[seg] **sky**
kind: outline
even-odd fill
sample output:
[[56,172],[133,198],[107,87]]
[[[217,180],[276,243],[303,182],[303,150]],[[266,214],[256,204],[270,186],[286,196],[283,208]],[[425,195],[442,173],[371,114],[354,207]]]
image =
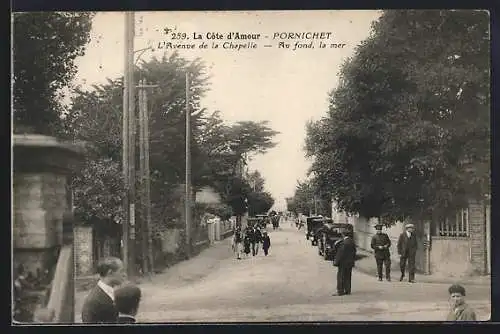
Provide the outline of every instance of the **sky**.
[[[222,118],[229,123],[246,120],[257,121],[268,121],[270,127],[280,133],[274,140],[278,145],[265,154],[252,157],[249,166],[250,171],[258,170],[265,179],[265,187],[275,198],[275,208],[282,209],[286,208],[285,197],[292,197],[298,180],[305,180],[310,163],[305,157],[304,146],[306,133],[305,128],[307,121],[319,119],[325,115],[328,108],[328,94],[338,83],[337,75],[344,60],[352,55],[356,46],[369,35],[371,23],[380,16],[380,12],[371,10],[339,10],[335,11],[268,11],[246,12],[135,12],[136,36],[134,40],[134,51],[153,46],[154,50],[149,49],[135,55],[146,61],[154,56],[161,57],[165,51],[157,48],[160,41],[175,42],[163,33],[165,28],[173,29],[191,38],[180,43],[197,45],[195,49],[179,50],[179,54],[188,59],[201,58],[205,63],[211,76],[209,89],[202,101],[202,106],[210,111],[220,110]],[[90,42],[84,55],[76,60],[78,72],[73,83],[85,87],[106,82],[107,78],[114,79],[124,74],[124,43],[125,29],[123,12],[100,12],[94,18]],[[301,32],[330,32],[329,39],[323,41],[326,45],[342,43],[346,45],[341,48],[319,48],[318,41],[314,41],[314,49],[293,49],[297,39],[287,41],[280,39],[272,40],[274,33],[297,33]],[[227,34],[232,32],[261,34],[261,38],[255,42],[257,48],[236,50],[222,48],[222,43],[227,42]],[[223,35],[219,48],[215,49],[211,47],[213,40],[206,39],[213,33]],[[200,40],[194,40],[194,33],[201,35],[210,48],[199,49]],[[290,48],[277,48],[280,42],[290,43]]]

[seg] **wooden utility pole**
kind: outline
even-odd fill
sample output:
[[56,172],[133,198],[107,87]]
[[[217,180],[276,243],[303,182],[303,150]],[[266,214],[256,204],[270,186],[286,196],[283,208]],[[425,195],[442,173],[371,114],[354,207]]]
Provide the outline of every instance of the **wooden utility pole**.
[[146,210],[145,185],[144,185],[146,176],[145,171],[145,153],[144,144],[145,140],[144,135],[144,95],[145,91],[142,87],[144,81],[140,79],[138,89],[139,124],[139,175],[140,189],[139,193],[140,201],[140,207],[139,211],[140,215],[139,223],[140,229],[141,252],[142,268],[143,273],[148,273],[147,246],[147,237],[145,211]]
[[147,94],[145,91],[144,96],[144,105],[145,115],[144,113],[145,125],[144,129],[145,135],[145,172],[147,177],[145,181],[146,189],[146,201],[147,205],[146,210],[146,218],[148,237],[148,247],[149,269],[151,274],[155,273],[154,272],[153,240],[152,226],[151,221],[151,201],[150,172],[150,163],[149,132],[149,112],[147,106],[148,99],[147,98]]
[[147,105],[147,88],[154,88],[159,86],[157,85],[146,85],[145,80],[141,80],[138,87],[139,89],[139,104],[140,136],[140,158],[141,210],[140,208],[141,216],[141,238],[142,262],[143,272],[153,274],[153,260],[151,220],[150,182],[149,155],[149,115]]
[[129,227],[130,219],[128,210],[130,201],[129,194],[129,143],[129,109],[128,105],[129,99],[130,78],[129,73],[129,61],[131,46],[131,33],[129,24],[130,20],[128,11],[125,14],[125,42],[124,65],[123,110],[122,139],[122,170],[124,181],[124,185],[125,191],[123,203],[124,213],[124,219],[122,223],[122,258],[125,271],[129,274]]
[[186,254],[189,259],[191,256],[191,148],[190,144],[191,136],[190,111],[189,102],[190,104],[190,77],[189,72],[186,72],[186,136],[186,152],[185,188],[185,222],[186,220],[185,232]]
[[126,28],[127,34],[126,44],[127,50],[126,67],[128,98],[128,184],[128,224],[129,231],[128,236],[128,272],[129,276],[135,276],[135,254],[134,250],[135,236],[135,189],[136,185],[135,160],[135,136],[136,124],[135,120],[136,116],[135,111],[135,88],[133,72],[134,68],[134,54],[135,16],[133,12],[126,12],[127,20]]

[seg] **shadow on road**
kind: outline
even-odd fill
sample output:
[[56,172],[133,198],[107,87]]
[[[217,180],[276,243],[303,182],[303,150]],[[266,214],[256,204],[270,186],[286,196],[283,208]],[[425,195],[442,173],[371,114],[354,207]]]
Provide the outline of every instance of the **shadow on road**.
[[358,261],[365,258],[369,256],[369,255],[357,253],[355,259],[355,261]]

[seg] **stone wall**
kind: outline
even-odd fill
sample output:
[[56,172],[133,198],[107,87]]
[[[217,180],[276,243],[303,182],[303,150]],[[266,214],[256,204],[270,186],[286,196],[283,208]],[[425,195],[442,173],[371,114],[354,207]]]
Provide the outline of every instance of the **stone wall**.
[[470,271],[471,270],[470,251],[469,242],[468,238],[435,237],[432,238],[431,258],[431,274],[446,275],[451,277],[456,276],[460,276]]
[[[63,322],[72,321],[70,312],[62,312],[70,307],[67,303],[69,297],[67,291],[74,290],[73,279],[63,273],[55,271],[61,249],[73,249],[72,241],[72,219],[66,219],[72,210],[68,185],[72,172],[76,171],[78,165],[82,158],[83,148],[75,146],[71,143],[59,141],[55,138],[41,135],[23,134],[13,136],[13,222],[12,231],[13,243],[12,247],[13,255],[14,277],[20,274],[19,269],[24,269],[23,276],[32,276],[34,281],[27,285],[22,286],[23,293],[18,293],[15,299],[15,317],[17,321],[30,322],[34,320],[32,310],[46,307],[46,292],[50,291],[50,286],[55,274],[59,274],[67,289],[62,294],[55,297],[51,294],[49,305],[57,304],[55,313],[62,316],[56,320]],[[40,297],[35,300],[23,300],[23,298],[33,292]],[[66,265],[72,268],[71,275],[74,267],[73,261],[66,261]],[[19,317],[22,308],[31,310]]]
[[14,266],[17,267],[22,262],[25,269],[33,273],[44,268],[46,256],[38,253],[44,249],[49,251],[62,244],[62,237],[63,227],[62,222],[64,213],[67,209],[66,204],[66,176],[47,172],[45,173],[26,173],[14,175],[14,212],[15,222],[13,226],[13,246],[19,256],[14,256]]
[[15,248],[49,248],[62,243],[62,220],[64,212],[67,210],[66,203],[66,176],[47,172],[45,173],[27,173],[15,175],[14,180],[14,212],[16,219],[16,223],[13,227],[13,239]]
[[470,244],[470,256],[473,271],[478,274],[487,274],[487,252],[486,229],[486,206],[481,202],[470,201],[469,206],[469,222]]
[[93,267],[94,259],[93,248],[92,227],[86,226],[74,226],[75,263],[75,267],[76,275],[79,276],[89,275],[93,273]]

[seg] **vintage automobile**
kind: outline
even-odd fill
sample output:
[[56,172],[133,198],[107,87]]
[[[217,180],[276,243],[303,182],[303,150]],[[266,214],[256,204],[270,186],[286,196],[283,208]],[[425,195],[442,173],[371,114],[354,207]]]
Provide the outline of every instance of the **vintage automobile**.
[[312,240],[312,244],[314,245],[318,245],[319,247],[319,242],[321,241],[321,237],[327,227],[326,223],[331,223],[332,219],[327,217],[323,217],[319,217],[313,218],[313,224],[314,226],[310,237]]
[[333,223],[331,220],[324,222],[323,228],[319,229],[318,233],[316,237],[318,240],[318,254],[326,260],[333,260],[335,255],[337,241],[341,240],[342,236],[342,232],[348,232],[353,233],[353,225],[346,223]]
[[317,239],[314,237],[318,229],[322,227],[323,225],[323,217],[321,216],[312,216],[306,218],[306,238],[307,240],[311,239],[312,240],[312,244],[314,247],[317,243]]

